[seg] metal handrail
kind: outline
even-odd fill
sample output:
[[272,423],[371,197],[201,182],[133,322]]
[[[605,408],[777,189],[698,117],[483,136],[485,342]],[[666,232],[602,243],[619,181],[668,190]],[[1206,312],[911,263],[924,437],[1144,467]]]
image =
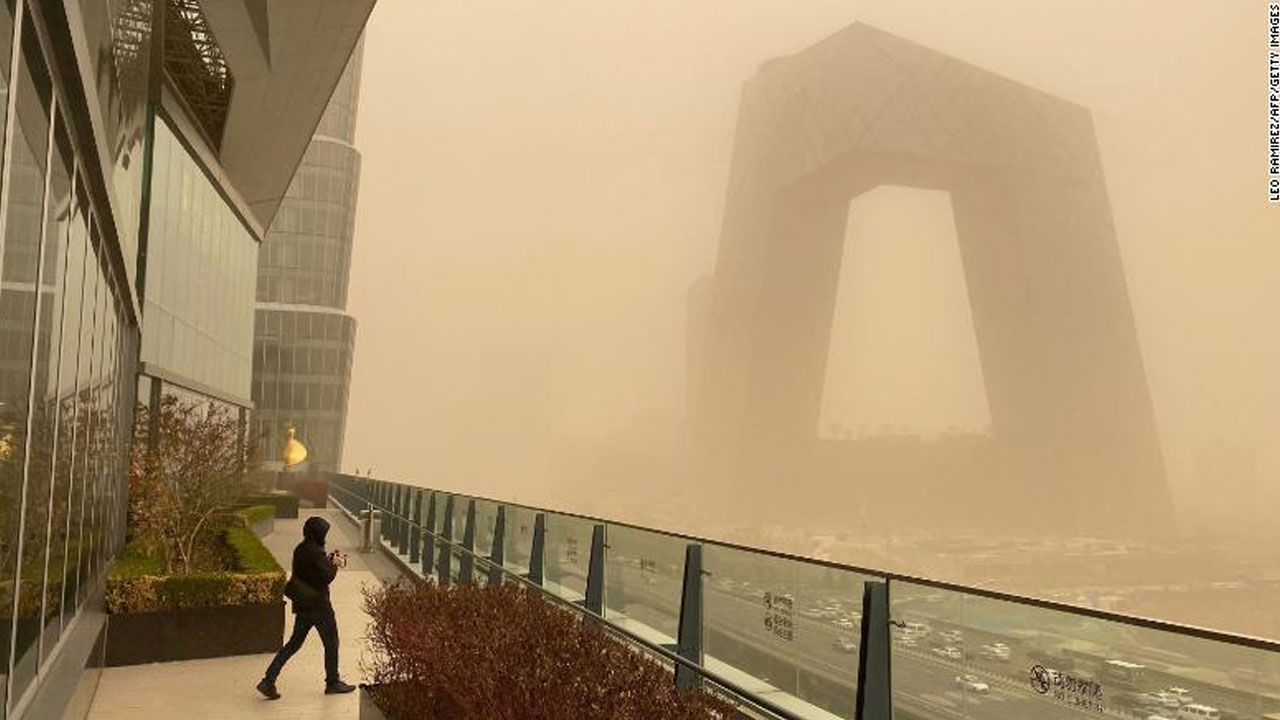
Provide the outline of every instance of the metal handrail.
[[1183,624],[1157,619],[1074,605],[1046,599],[986,588],[976,587],[897,572],[870,568],[744,545],[730,542],[571,512],[541,508],[513,502],[397,482],[352,476],[337,475],[363,482],[376,481],[506,506],[647,532],[687,541],[856,573],[884,580],[904,583],[1063,613],[1259,650],[1280,653],[1280,641]]
[[[609,621],[602,615],[548,590],[515,571],[493,562],[490,558],[414,523],[412,519],[375,504],[344,488],[337,488],[362,503],[377,509],[385,515],[404,521],[448,548],[460,550],[467,553],[490,569],[496,568],[506,576],[540,592],[544,596],[592,620],[600,622],[605,629],[646,650],[668,661],[689,669],[703,679],[726,691],[735,698],[761,711],[785,720],[803,720],[803,718],[762,698],[757,697],[745,689],[698,664]],[[444,572],[449,572],[449,568],[444,568]]]

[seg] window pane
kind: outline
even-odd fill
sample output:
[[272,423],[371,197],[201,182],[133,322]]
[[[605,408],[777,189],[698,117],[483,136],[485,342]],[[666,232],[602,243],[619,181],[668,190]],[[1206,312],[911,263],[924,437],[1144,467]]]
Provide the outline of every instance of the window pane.
[[[77,374],[81,349],[87,243],[87,232],[83,211],[77,206],[71,219],[64,284],[65,289],[57,390],[59,409],[54,513],[55,519],[54,549],[51,555],[55,560],[50,569],[50,589],[58,588],[62,594],[59,603],[59,626],[64,629],[75,611],[74,598],[75,572],[74,545],[70,540],[78,515],[78,496],[73,490],[73,460],[75,453],[77,408],[76,399]],[[87,262],[93,262],[90,253]]]
[[[43,579],[44,536],[47,522],[48,462],[40,463],[44,481],[26,482],[33,457],[27,455],[27,443],[42,440],[48,429],[42,421],[38,436],[28,437],[34,418],[29,417],[32,370],[41,365],[42,357],[32,366],[32,351],[37,348],[37,324],[45,314],[39,309],[43,238],[42,217],[49,124],[50,84],[34,34],[29,36],[20,58],[10,166],[2,200],[9,206],[4,232],[3,285],[0,289],[0,330],[3,334],[4,357],[0,380],[0,439],[6,447],[0,453],[0,506],[0,542],[5,543],[0,562],[6,584],[0,598],[5,607],[12,607],[14,592],[18,595],[13,687],[15,694],[24,690],[34,676],[37,665]],[[8,653],[8,623],[2,632],[6,643],[0,654]],[[25,513],[25,524],[19,541],[19,513]],[[28,487],[24,511],[24,482]]]
[[801,701],[809,708],[792,707],[806,717],[814,707],[844,718],[853,718],[858,674],[858,646],[864,584],[869,578],[851,571],[717,545],[705,545],[702,554],[707,580],[704,584],[704,643],[708,667],[731,677],[742,671]]
[[[64,312],[66,249],[71,213],[70,146],[65,132],[59,126],[52,158],[46,216],[39,333],[40,343],[37,353],[36,402],[33,411],[33,429],[36,434],[28,483],[28,502],[38,497],[48,519],[43,534],[36,538],[42,550],[39,559],[43,581],[41,658],[45,658],[60,634],[62,533],[65,523],[64,497],[60,497],[56,458],[60,401],[58,373],[62,366],[62,320]],[[30,488],[40,488],[34,495]]]
[[659,644],[676,642],[683,580],[686,540],[626,526],[609,525],[607,531],[606,577],[608,582],[605,593],[607,617],[610,621],[632,630]]
[[[75,581],[67,585],[72,597],[65,601],[78,606],[87,594],[88,580],[84,571],[88,549],[86,526],[91,522],[92,501],[89,465],[93,454],[91,431],[92,421],[92,377],[95,367],[97,327],[101,320],[99,310],[102,287],[99,258],[91,238],[86,256],[86,285],[81,320],[81,339],[76,389],[75,453],[72,468],[74,528],[69,544],[74,544],[75,552],[69,555],[69,560],[74,563]],[[96,233],[95,229],[90,225],[89,233]]]

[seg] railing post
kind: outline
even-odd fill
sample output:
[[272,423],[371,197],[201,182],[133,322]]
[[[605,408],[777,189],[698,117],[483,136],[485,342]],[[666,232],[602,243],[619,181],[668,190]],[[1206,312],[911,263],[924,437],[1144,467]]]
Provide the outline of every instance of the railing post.
[[500,585],[502,581],[502,571],[505,555],[504,549],[505,527],[505,506],[500,505],[497,509],[490,557],[491,565],[488,582],[489,586]]
[[545,528],[545,513],[537,513],[535,517],[529,564],[528,580],[541,587],[544,580]]
[[421,537],[422,490],[415,490],[411,496],[411,522],[409,546],[409,564],[413,565],[419,562]]
[[451,580],[452,565],[451,560],[453,533],[453,517],[454,497],[451,493],[446,500],[443,523],[443,530],[441,534],[442,541],[437,562],[437,576],[441,586],[447,586]]
[[390,540],[391,547],[398,554],[400,550],[401,504],[401,487],[394,484],[391,488],[391,497],[390,499],[391,511],[392,532]]
[[410,523],[408,519],[410,512],[411,489],[407,486],[401,486],[400,491],[400,514],[398,547],[397,549],[399,554],[407,554],[409,542],[409,527]]
[[381,536],[383,540],[390,541],[391,537],[392,522],[389,504],[389,487],[386,482],[379,481],[379,505],[381,510],[383,510],[383,521],[381,525]]
[[860,644],[856,709],[856,720],[892,720],[892,707],[891,677],[888,588],[887,582],[867,581],[864,586],[862,624]]
[[606,527],[602,524],[598,524],[593,527],[584,606],[588,610],[603,618],[604,614],[604,586],[606,535]]
[[404,516],[408,515],[408,511],[404,505],[404,500],[407,496],[408,490],[407,486],[396,486],[396,552],[401,553],[407,550],[408,538],[404,532],[409,525],[404,520]]
[[[686,546],[686,550],[676,653],[681,657],[695,663],[700,667],[703,663],[702,630],[703,632],[702,544],[691,543]],[[693,670],[683,665],[677,665],[675,672],[675,681],[678,688],[693,687],[701,687],[701,677]]]
[[474,559],[473,555],[475,543],[476,521],[476,514],[475,499],[470,499],[468,503],[463,534],[462,546],[465,550],[460,557],[459,584],[473,581]]
[[429,491],[427,518],[425,527],[426,533],[424,539],[424,545],[422,554],[423,572],[424,577],[430,577],[434,570],[435,535],[437,507],[436,500],[437,492]]

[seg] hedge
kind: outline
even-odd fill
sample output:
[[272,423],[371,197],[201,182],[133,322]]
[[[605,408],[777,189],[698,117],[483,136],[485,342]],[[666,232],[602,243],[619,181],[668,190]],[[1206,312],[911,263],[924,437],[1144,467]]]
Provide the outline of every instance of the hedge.
[[245,527],[251,527],[255,524],[264,520],[274,518],[276,510],[275,506],[271,505],[254,505],[236,510],[233,514],[242,521]]
[[235,567],[226,571],[193,573],[182,575],[165,575],[163,560],[142,553],[132,542],[126,547],[124,555],[113,565],[106,582],[105,601],[108,614],[126,614],[236,605],[264,604],[282,601],[285,574],[274,558],[248,527],[231,526],[224,530],[222,537],[232,551]]

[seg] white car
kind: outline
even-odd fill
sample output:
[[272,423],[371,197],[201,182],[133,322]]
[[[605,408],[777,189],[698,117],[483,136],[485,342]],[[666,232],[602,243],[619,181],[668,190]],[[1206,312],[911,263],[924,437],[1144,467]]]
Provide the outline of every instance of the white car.
[[922,636],[928,635],[931,631],[931,628],[928,624],[920,622],[908,621],[902,626],[902,631],[913,635]]
[[934,648],[932,652],[936,655],[949,659],[956,660],[962,659],[962,653],[960,649],[954,646],[946,646],[942,647]]
[[988,692],[990,688],[987,683],[981,681],[977,676],[971,675],[962,675],[955,678],[955,682],[964,690],[977,693],[984,693]]
[[947,630],[939,633],[939,637],[944,641],[951,644],[958,644],[962,642],[962,633],[958,630]]
[[980,648],[979,654],[983,659],[1007,662],[1011,659],[1011,653],[1008,647],[1002,647],[995,645],[985,645]]
[[1194,704],[1194,699],[1189,689],[1181,687],[1171,687],[1164,691],[1177,697],[1182,705]]
[[833,642],[833,646],[836,650],[847,653],[856,653],[858,650],[857,642],[853,639],[848,637],[838,637]]
[[896,638],[896,641],[900,646],[913,648],[918,647],[919,643],[914,637],[906,636]]
[[846,629],[851,629],[856,626],[851,619],[844,617],[834,620],[834,625],[841,628]]
[[1177,695],[1166,691],[1158,691],[1147,694],[1153,703],[1159,706],[1176,710],[1182,705]]
[[1177,711],[1176,720],[1218,720],[1222,717],[1221,713],[1218,709],[1204,705],[1191,703],[1183,706]]

